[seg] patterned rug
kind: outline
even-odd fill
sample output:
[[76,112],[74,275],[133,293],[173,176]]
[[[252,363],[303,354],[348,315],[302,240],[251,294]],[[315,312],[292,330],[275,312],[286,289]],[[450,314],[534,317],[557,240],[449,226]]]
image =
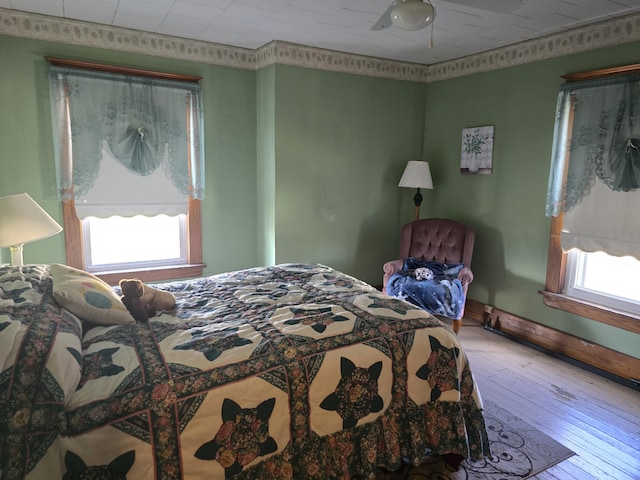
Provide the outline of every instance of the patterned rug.
[[510,480],[527,479],[574,455],[573,452],[516,416],[487,400],[484,401],[486,423],[493,456],[481,462],[464,461],[457,472],[449,471],[443,461],[437,458],[429,458],[420,467],[409,467],[402,472],[382,473],[377,475],[376,480]]

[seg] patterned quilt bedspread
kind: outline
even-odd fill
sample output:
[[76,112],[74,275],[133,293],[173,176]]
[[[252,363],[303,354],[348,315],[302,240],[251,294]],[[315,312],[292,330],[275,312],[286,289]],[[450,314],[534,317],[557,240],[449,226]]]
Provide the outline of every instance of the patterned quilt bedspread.
[[480,397],[464,352],[452,331],[430,315],[404,301],[386,296],[359,280],[320,264],[285,264],[272,267],[256,268],[154,286],[174,293],[178,306],[154,317],[147,323],[112,326],[90,326],[59,306],[53,297],[49,265],[0,268],[0,478],[5,479],[304,479],[375,478],[376,467],[397,468],[405,458],[417,463],[427,454],[458,454],[478,460],[489,453]]

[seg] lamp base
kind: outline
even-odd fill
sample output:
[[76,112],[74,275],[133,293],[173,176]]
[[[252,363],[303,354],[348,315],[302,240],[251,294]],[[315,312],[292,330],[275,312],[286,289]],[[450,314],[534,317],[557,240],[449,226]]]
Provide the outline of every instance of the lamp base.
[[416,216],[415,220],[419,220],[419,216],[420,206],[422,202],[423,198],[422,194],[420,192],[420,188],[417,188],[417,192],[414,196],[415,212]]
[[418,207],[421,205],[423,198],[422,194],[420,192],[420,188],[417,188],[417,191],[413,198],[414,200],[414,204]]
[[15,245],[9,247],[11,256],[11,266],[23,266],[23,244],[19,244]]

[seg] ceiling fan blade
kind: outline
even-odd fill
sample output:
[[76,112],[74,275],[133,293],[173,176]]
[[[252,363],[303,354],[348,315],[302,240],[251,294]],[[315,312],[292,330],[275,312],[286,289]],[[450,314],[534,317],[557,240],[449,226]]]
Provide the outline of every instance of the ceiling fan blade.
[[402,3],[403,0],[394,0],[385,12],[381,16],[371,29],[371,30],[375,31],[384,29],[388,28],[392,25],[391,14],[393,10],[398,3]]
[[442,0],[442,1],[466,6],[484,10],[492,11],[502,13],[512,13],[519,9],[522,5],[522,0]]

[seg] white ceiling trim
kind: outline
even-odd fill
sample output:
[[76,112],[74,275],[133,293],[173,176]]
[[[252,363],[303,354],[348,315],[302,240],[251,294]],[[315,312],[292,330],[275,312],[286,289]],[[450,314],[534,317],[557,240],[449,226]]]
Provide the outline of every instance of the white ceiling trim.
[[428,66],[345,53],[276,41],[254,50],[127,29],[0,8],[0,34],[49,41],[144,54],[237,68],[256,70],[275,64],[290,65],[323,70],[427,83],[493,70],[624,43],[640,40],[640,13],[615,19],[461,58]]

